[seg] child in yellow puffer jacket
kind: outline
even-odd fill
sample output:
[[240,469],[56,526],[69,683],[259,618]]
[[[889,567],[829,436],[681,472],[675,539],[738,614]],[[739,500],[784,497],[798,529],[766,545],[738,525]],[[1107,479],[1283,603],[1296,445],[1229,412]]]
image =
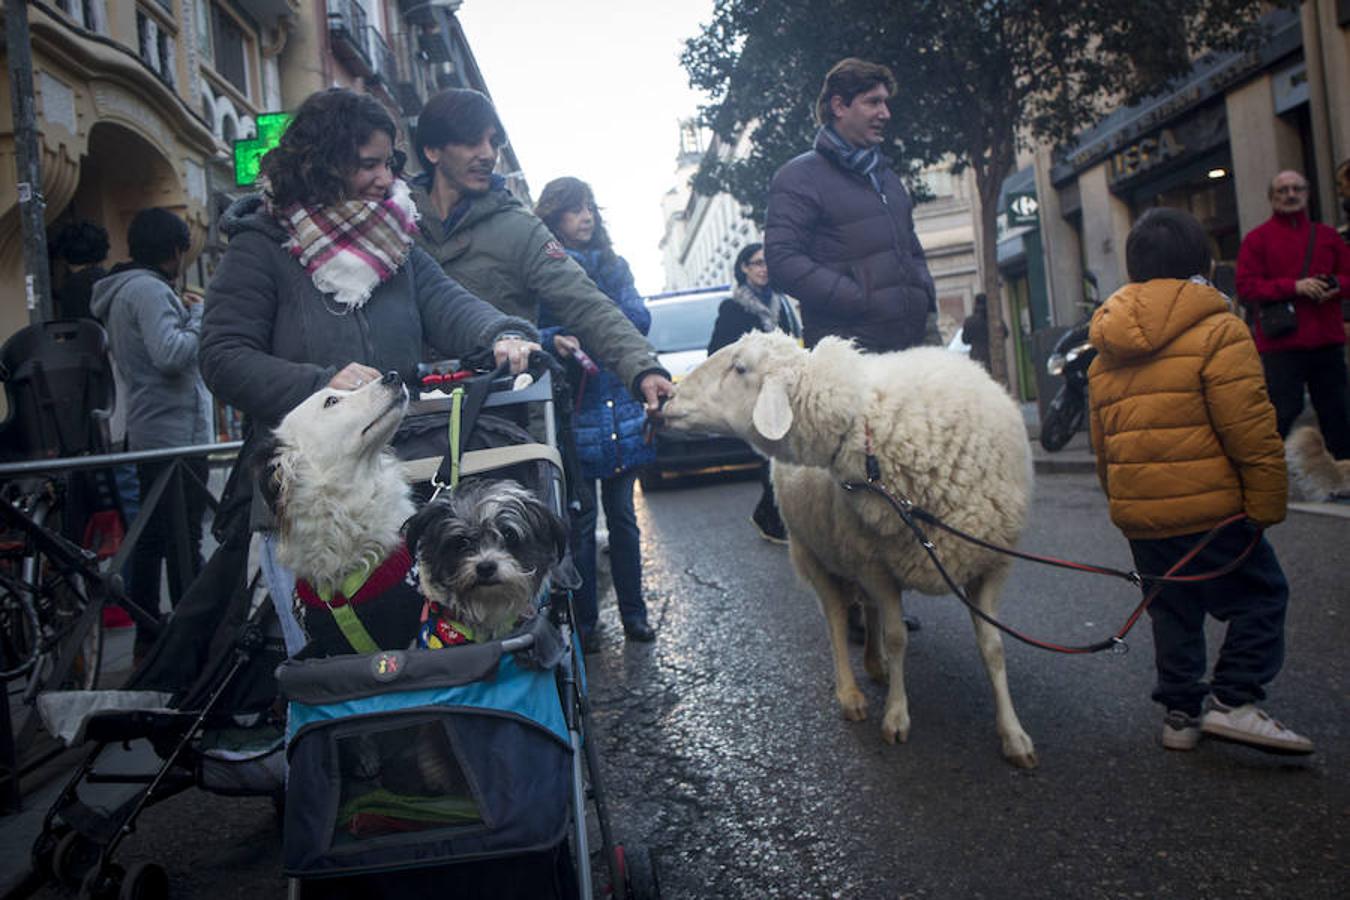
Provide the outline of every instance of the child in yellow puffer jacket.
[[[1206,281],[1212,267],[1208,237],[1199,222],[1183,211],[1158,207],[1142,215],[1126,239],[1127,270],[1131,281],[1105,302],[1092,319],[1090,339],[1098,354],[1089,371],[1090,423],[1099,477],[1108,497],[1112,519],[1128,539],[1138,572],[1165,573],[1195,547],[1211,528],[1238,513],[1248,519],[1226,528],[1175,575],[1216,571],[1250,546],[1256,530],[1284,519],[1287,487],[1283,449],[1255,345],[1246,326],[1231,311],[1227,298]],[[1288,584],[1272,547],[1262,536],[1238,569],[1210,581],[1165,585],[1149,608],[1155,642],[1157,681],[1152,697],[1167,708],[1161,743],[1170,750],[1193,750],[1202,734],[1279,753],[1312,753],[1312,742],[1273,719],[1256,705],[1283,664]],[[1229,624],[1210,683],[1206,683],[1205,614]]]

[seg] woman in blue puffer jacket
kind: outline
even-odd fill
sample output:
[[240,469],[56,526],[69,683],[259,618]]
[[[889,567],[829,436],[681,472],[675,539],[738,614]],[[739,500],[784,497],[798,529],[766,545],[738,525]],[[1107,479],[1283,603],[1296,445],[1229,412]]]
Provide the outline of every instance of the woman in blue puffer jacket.
[[[540,321],[542,344],[564,358],[574,357],[583,367],[573,424],[583,482],[578,488],[582,510],[573,518],[571,543],[574,560],[583,583],[574,600],[577,632],[587,653],[597,648],[595,633],[598,617],[596,564],[597,479],[609,531],[609,551],[613,580],[626,639],[647,643],[655,638],[642,594],[640,535],[632,498],[639,468],[655,459],[654,450],[643,441],[644,410],[613,372],[594,368],[587,357],[599,348],[582,348],[577,338],[546,318]],[[645,336],[652,319],[636,289],[627,261],[615,254],[589,185],[578,179],[564,176],[546,184],[534,211],[603,292],[611,298]]]

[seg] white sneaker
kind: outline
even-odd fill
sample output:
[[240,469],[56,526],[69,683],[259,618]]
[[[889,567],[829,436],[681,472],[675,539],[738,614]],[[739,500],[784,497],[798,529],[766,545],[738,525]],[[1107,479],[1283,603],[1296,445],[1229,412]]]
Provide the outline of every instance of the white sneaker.
[[1165,749],[1177,751],[1189,751],[1195,749],[1201,739],[1201,724],[1199,719],[1179,710],[1169,710],[1165,717],[1161,737],[1161,744]]
[[1292,755],[1312,754],[1314,748],[1311,740],[1289,729],[1254,704],[1230,707],[1211,697],[1201,725],[1204,734],[1217,739],[1244,744],[1267,752]]

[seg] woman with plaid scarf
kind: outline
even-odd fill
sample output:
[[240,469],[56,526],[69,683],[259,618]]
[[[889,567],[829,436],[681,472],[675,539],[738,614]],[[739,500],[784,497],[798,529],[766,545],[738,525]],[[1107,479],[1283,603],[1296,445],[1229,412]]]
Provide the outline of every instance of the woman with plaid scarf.
[[456,284],[414,241],[417,213],[399,173],[404,155],[393,149],[397,131],[392,117],[373,97],[340,87],[314,93],[301,104],[279,144],[262,159],[261,191],[236,201],[222,217],[221,229],[231,241],[207,291],[200,357],[202,375],[215,396],[245,413],[245,446],[217,513],[217,535],[233,534],[252,497],[251,452],[287,412],[323,386],[350,391],[393,370],[411,382],[428,346],[441,357],[454,359],[491,346],[498,362],[522,371],[538,334],[531,323],[505,315]]

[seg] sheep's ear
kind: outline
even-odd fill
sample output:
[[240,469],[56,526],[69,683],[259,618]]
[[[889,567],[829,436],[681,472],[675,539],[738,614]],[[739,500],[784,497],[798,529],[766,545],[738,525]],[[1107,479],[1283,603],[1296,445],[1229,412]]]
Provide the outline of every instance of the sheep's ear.
[[786,382],[780,378],[766,378],[763,382],[754,407],[752,421],[755,428],[764,438],[775,441],[784,437],[792,425],[793,415],[788,396]]

